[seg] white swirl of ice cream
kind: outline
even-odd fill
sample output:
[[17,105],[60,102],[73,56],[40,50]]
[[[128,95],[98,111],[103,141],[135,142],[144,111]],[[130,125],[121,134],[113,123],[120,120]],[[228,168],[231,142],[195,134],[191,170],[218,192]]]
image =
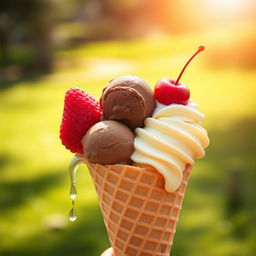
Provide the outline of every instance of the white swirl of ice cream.
[[168,105],[168,106],[157,103],[157,106],[152,118],[145,118],[144,128],[137,128],[135,131],[136,135],[134,143],[135,150],[131,157],[134,162],[145,165],[150,165],[160,172],[165,177],[165,189],[169,192],[173,192],[180,186],[185,168],[187,164],[194,165],[194,158],[201,158],[205,155],[204,148],[208,146],[209,142],[207,132],[200,124],[204,121],[205,116],[197,110],[197,106],[194,102],[190,101],[187,105],[175,104]]

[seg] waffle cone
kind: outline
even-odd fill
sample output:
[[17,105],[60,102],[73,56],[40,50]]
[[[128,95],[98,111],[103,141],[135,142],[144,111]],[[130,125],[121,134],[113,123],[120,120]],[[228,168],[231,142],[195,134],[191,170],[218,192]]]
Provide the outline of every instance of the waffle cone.
[[175,192],[169,193],[164,189],[165,182],[163,176],[153,168],[143,168],[125,165],[103,165],[88,163],[87,161],[87,165],[94,182],[108,234],[115,256],[165,256],[169,255],[172,245],[185,191],[191,170],[190,165],[186,168],[182,182],[179,188]]

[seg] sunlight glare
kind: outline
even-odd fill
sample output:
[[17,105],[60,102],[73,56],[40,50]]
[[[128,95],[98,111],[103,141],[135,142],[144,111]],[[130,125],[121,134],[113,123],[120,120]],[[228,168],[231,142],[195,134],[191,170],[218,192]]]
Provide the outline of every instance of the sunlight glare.
[[238,14],[244,11],[244,9],[248,8],[249,3],[248,0],[208,0],[208,2],[213,12],[217,12],[222,15],[223,14],[230,16]]

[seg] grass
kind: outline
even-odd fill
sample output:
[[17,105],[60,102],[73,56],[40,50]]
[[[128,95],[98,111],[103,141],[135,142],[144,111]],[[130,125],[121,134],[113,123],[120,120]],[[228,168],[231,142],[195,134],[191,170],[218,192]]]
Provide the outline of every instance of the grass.
[[[71,224],[66,218],[72,203],[68,197],[69,185],[68,164],[72,155],[59,143],[58,132],[62,112],[64,92],[71,86],[80,86],[99,99],[103,87],[114,77],[131,73],[142,77],[150,83],[152,87],[159,78],[166,76],[176,77],[184,62],[192,53],[200,39],[189,35],[159,40],[136,40],[127,42],[115,41],[88,44],[74,49],[64,50],[56,52],[56,71],[52,74],[45,75],[31,79],[25,79],[2,85],[0,92],[0,114],[1,118],[0,135],[1,144],[0,149],[0,232],[1,238],[0,255],[83,255],[98,256],[109,244],[91,180],[85,166],[78,168],[78,197],[76,201],[78,220]],[[256,143],[255,70],[232,66],[220,69],[210,65],[207,60],[214,46],[209,38],[210,48],[196,59],[182,79],[191,89],[192,97],[200,106],[200,110],[206,114],[207,118],[204,125],[208,129],[211,142],[206,157],[196,163],[188,190],[175,239],[172,255],[198,256],[203,255],[236,256],[243,252],[243,256],[252,256],[256,254],[255,240],[255,229],[256,197],[254,191],[256,175],[255,147]]]

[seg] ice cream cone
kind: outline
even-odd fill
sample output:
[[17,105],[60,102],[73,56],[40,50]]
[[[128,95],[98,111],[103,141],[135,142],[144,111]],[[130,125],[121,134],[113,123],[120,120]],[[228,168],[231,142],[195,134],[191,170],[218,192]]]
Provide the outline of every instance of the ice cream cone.
[[184,176],[181,185],[175,192],[169,193],[164,189],[164,178],[159,172],[152,168],[143,168],[125,165],[106,165],[94,164],[86,162],[91,175],[94,182],[108,234],[115,256],[168,256],[172,246],[181,207],[185,191],[191,170],[191,166],[187,166],[184,172]]

